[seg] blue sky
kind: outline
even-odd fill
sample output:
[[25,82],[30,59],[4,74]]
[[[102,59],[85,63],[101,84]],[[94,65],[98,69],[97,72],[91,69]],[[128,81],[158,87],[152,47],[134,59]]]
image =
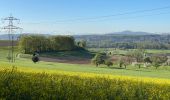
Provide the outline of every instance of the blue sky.
[[[165,9],[161,9],[147,12],[139,13],[135,13],[118,16],[115,16],[103,18],[98,18],[98,17],[123,13],[152,9],[165,7],[170,6],[170,0],[0,0],[0,18],[8,17],[11,12],[13,16],[21,19],[21,23],[19,26],[23,27],[25,33],[26,32],[48,33],[63,34],[75,34],[82,33],[80,34],[93,33],[104,33],[120,31],[129,30],[135,31],[158,32],[170,32],[170,8]],[[97,18],[95,19],[86,19],[88,18]],[[0,24],[1,27],[5,24]],[[76,20],[80,18],[82,20]]]

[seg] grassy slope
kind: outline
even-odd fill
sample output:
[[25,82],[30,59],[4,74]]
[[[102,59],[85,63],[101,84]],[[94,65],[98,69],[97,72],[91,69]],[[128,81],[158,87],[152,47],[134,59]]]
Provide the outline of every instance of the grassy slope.
[[78,52],[76,51],[65,51],[55,52],[51,52],[47,53],[49,52],[45,53],[42,53],[41,56],[42,56],[49,57],[47,56],[54,57],[73,57],[86,58],[91,58],[95,55],[93,54],[95,53],[84,50],[79,50]]
[[[145,77],[165,78],[166,78],[170,79],[170,68],[168,67],[163,67],[156,70],[155,68],[148,68],[150,69],[142,68],[140,69],[130,66],[126,69],[119,69],[116,64],[114,67],[109,68],[105,66],[101,66],[98,68],[97,68],[93,65],[89,65],[71,64],[58,63],[46,62],[40,62],[36,64],[35,64],[30,60],[32,59],[25,59],[17,58],[15,63],[13,65],[14,65],[20,69],[26,70],[30,70],[40,72],[38,71],[52,72],[54,73],[59,70],[63,71],[80,72],[96,73],[103,74],[121,75],[136,76],[140,78],[140,76]],[[8,51],[5,49],[1,48],[0,51],[0,64],[1,68],[5,66],[7,67],[12,65],[9,62],[8,64],[8,62],[5,57],[6,57]]]

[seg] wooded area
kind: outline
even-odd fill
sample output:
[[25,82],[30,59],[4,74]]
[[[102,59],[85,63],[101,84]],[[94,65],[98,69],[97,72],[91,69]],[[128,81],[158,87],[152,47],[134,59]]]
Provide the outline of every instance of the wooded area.
[[53,36],[47,37],[39,35],[31,35],[27,36],[22,36],[19,41],[19,49],[22,50],[23,53],[27,53],[42,52],[60,51],[63,51],[72,50],[76,48],[75,41],[73,37],[69,36]]

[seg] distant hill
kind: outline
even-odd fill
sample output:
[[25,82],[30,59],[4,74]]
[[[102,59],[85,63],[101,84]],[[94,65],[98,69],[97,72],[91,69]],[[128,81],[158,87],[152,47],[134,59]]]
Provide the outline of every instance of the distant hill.
[[139,32],[141,31],[136,32],[130,31],[124,31],[120,32],[116,32],[105,34],[108,35],[150,35],[155,33],[143,32]]
[[[121,32],[116,32],[104,34],[99,34],[81,35],[73,35],[76,41],[85,40],[87,43],[87,47],[90,48],[95,48],[93,47],[99,48],[97,47],[106,48],[122,48],[133,49],[143,45],[144,43],[146,49],[170,49],[170,34],[168,33],[157,34],[145,32],[138,32],[128,31],[125,31]],[[6,34],[4,35],[0,35],[0,40],[8,40],[8,35]],[[14,40],[18,40],[16,39],[22,34],[15,34],[14,36]],[[49,37],[47,36],[51,36],[54,34],[37,34],[39,35],[43,35]],[[23,33],[27,35],[29,34],[27,33]],[[143,46],[142,48],[144,48]]]
[[[9,40],[9,38],[8,34],[4,34],[0,35],[0,40]],[[21,34],[14,34],[13,37],[14,35],[14,40],[17,40],[20,35]]]
[[[23,33],[23,34],[13,34],[14,38],[14,40],[17,40],[20,36],[24,34],[24,35],[30,35],[34,33]],[[9,40],[9,38],[8,34],[0,34],[0,40]],[[37,34],[39,35],[50,36],[49,34]],[[34,34],[34,35],[35,35],[36,34]]]
[[[156,37],[160,35],[158,34],[151,33],[145,32],[139,32],[127,31],[123,31],[121,32],[117,32],[102,34],[98,35],[100,34],[85,35],[77,35],[73,36],[76,38],[74,39],[80,40],[84,40],[93,42],[94,40],[96,43],[100,41],[100,42],[104,41],[103,42],[105,41],[118,42],[130,42],[137,41],[141,42],[139,41],[145,41],[143,40],[149,39],[150,36],[154,36]],[[139,38],[142,37],[144,38]]]

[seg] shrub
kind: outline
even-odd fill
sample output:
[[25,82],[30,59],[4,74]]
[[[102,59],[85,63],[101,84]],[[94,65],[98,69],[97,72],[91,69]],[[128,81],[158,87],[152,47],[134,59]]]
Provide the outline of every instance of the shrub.
[[32,59],[33,62],[35,63],[39,62],[39,57],[37,56],[33,56]]
[[109,66],[107,67],[113,66],[113,63],[111,61],[107,60],[105,61],[105,65]]
[[151,59],[149,58],[151,57],[146,57],[145,59],[144,57],[144,62],[147,63],[152,63]]
[[93,60],[91,60],[93,64],[95,64],[97,68],[100,64],[104,64],[106,57],[106,55],[99,53],[98,53],[94,56],[95,57],[91,59]]
[[151,59],[153,66],[157,68],[167,61],[168,60],[167,56],[162,56],[154,55],[156,56],[152,56]]

